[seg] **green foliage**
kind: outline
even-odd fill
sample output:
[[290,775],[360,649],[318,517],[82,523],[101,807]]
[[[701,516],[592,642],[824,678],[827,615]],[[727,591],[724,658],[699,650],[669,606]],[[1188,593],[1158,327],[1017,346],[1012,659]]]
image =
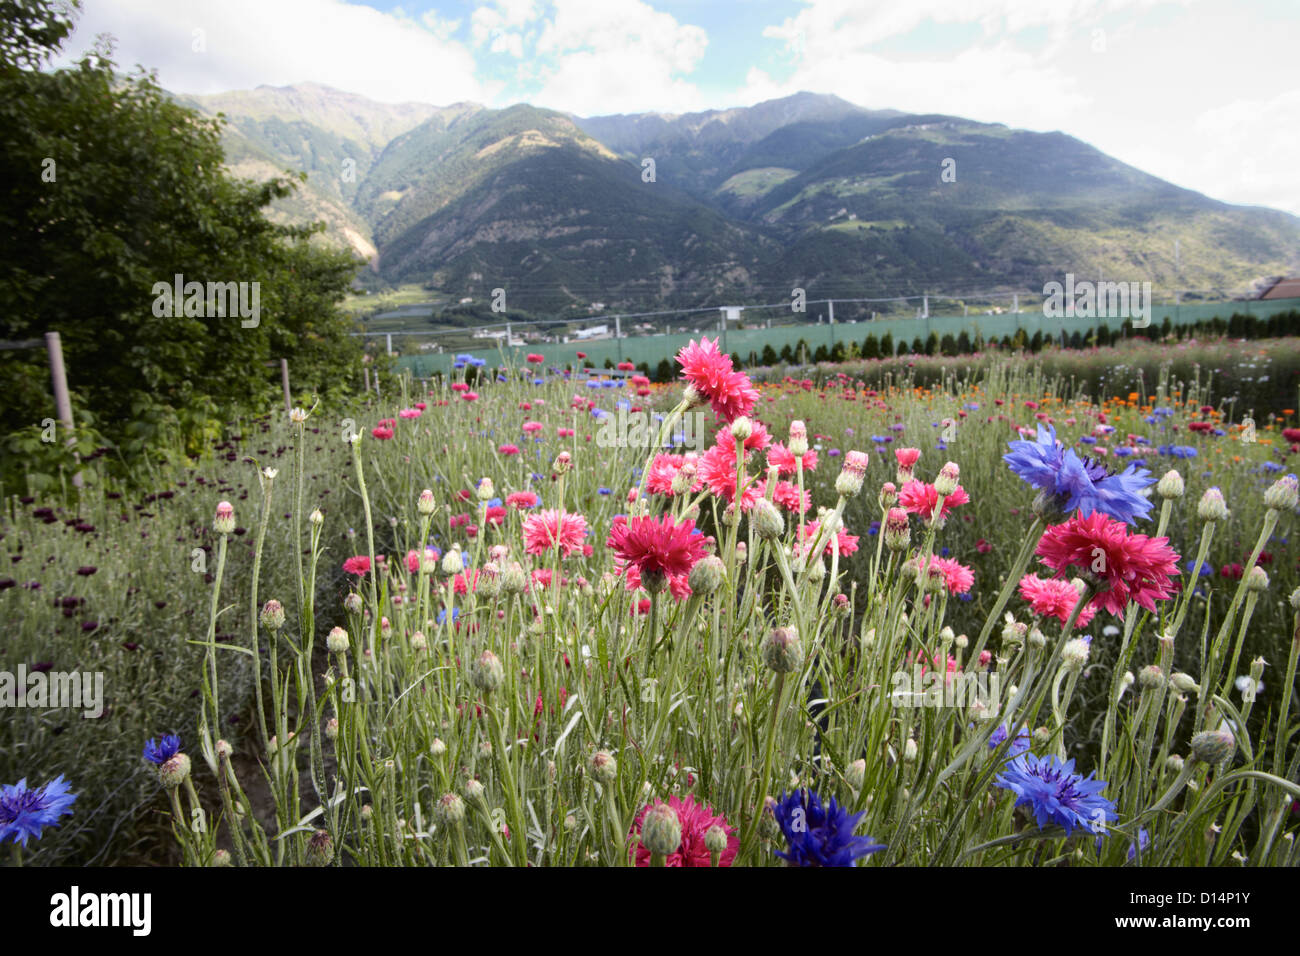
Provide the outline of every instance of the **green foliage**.
[[[309,236],[320,230],[274,226],[261,212],[270,202],[291,194],[294,183],[282,177],[259,185],[232,179],[223,168],[219,125],[173,103],[147,74],[120,78],[105,54],[96,51],[72,68],[48,73],[24,70],[7,61],[0,72],[0,126],[7,131],[0,176],[13,185],[0,200],[0,339],[33,339],[52,329],[60,332],[75,418],[92,426],[132,461],[165,444],[167,432],[179,431],[183,445],[200,444],[219,414],[212,407],[266,406],[279,400],[279,370],[265,364],[286,356],[296,392],[345,395],[361,352],[347,333],[350,323],[336,308],[356,269],[350,255],[313,248]],[[43,349],[0,352],[0,432],[18,435],[50,414],[49,374]],[[242,283],[250,312],[258,289],[257,315],[217,316],[218,301],[207,299],[206,283]],[[173,286],[176,274],[205,285],[204,303],[186,303],[179,318],[158,293]],[[58,36],[57,25],[44,30],[28,25],[30,36]],[[5,48],[22,41],[5,27]]]

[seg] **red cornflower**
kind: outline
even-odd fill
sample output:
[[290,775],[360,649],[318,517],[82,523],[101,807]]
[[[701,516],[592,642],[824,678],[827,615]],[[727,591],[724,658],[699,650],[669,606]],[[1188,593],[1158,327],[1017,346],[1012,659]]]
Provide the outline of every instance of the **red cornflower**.
[[[1071,583],[1062,579],[1042,579],[1034,574],[1024,575],[1019,584],[1020,594],[1030,605],[1034,613],[1044,617],[1053,616],[1065,623],[1078,600],[1078,593]],[[1086,627],[1095,615],[1095,610],[1090,604],[1080,610],[1076,623],[1078,627]]]
[[372,429],[371,435],[375,438],[381,440],[387,440],[392,438],[394,434],[393,429],[385,426],[379,426]]
[[1094,512],[1084,519],[1076,513],[1065,522],[1047,529],[1036,550],[1046,565],[1060,573],[1072,565],[1094,575],[1107,587],[1090,602],[1120,617],[1131,600],[1154,614],[1156,599],[1165,600],[1175,592],[1170,577],[1176,574],[1178,555],[1168,544],[1168,539],[1128,533],[1125,524],[1100,512]]
[[541,503],[537,494],[532,491],[522,491],[508,494],[505,499],[506,505],[521,510],[533,507]]
[[758,392],[745,374],[734,371],[730,357],[718,349],[717,342],[702,337],[698,344],[692,339],[675,357],[682,368],[682,376],[704,400],[708,401],[719,418],[731,423],[737,417],[750,415],[758,398]]
[[545,360],[543,355],[535,353],[529,353],[526,357],[526,362],[533,364],[542,364]]
[[523,519],[523,532],[525,549],[529,554],[540,555],[556,547],[560,549],[562,557],[569,557],[573,552],[581,550],[588,527],[585,517],[579,514],[568,513],[557,509],[547,509]]
[[343,570],[347,573],[354,574],[359,576],[363,575],[369,571],[371,566],[369,556],[361,555],[346,559],[343,564]]
[[[723,815],[715,815],[712,807],[707,804],[695,804],[694,794],[688,794],[684,801],[676,796],[670,796],[668,806],[675,811],[681,826],[681,843],[678,850],[665,858],[665,865],[669,867],[707,867],[711,865],[710,854],[704,842],[706,831],[715,824],[721,827],[727,835],[727,844],[719,858],[719,867],[730,867],[739,849],[739,843],[734,831]],[[650,866],[650,852],[638,840],[634,851],[637,867],[646,867]],[[639,836],[643,820],[649,804],[638,813],[631,833]]]
[[900,448],[895,450],[895,457],[900,467],[910,469],[914,467],[919,458],[921,453],[919,449],[913,448]]
[[685,519],[681,525],[674,524],[671,515],[665,514],[657,519],[651,516],[637,516],[630,520],[616,519],[607,539],[607,545],[617,557],[635,567],[643,578],[648,575],[669,577],[688,575],[695,563],[706,555],[707,549],[704,537],[696,533],[693,520]]

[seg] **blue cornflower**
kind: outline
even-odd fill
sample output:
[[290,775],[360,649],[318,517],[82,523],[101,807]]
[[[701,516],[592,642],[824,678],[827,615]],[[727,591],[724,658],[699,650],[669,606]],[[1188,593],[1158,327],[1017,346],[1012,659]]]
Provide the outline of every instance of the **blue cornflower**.
[[456,361],[452,364],[454,369],[463,369],[466,367],[466,363],[462,361]]
[[1097,439],[1089,434],[1085,436],[1081,436],[1078,440],[1082,443],[1090,445],[1094,445],[1097,443]]
[[532,384],[536,386],[544,384],[544,380],[540,378],[537,378],[532,381]]
[[468,360],[469,364],[477,368],[479,367],[483,367],[488,363],[483,358],[470,357]]
[[15,785],[0,785],[0,843],[12,836],[12,843],[21,843],[26,848],[29,838],[34,836],[39,839],[45,826],[58,826],[57,820],[63,815],[71,813],[71,805],[77,798],[76,794],[69,793],[70,785],[61,774],[39,789],[28,789],[25,777]]
[[[1007,753],[1008,759],[1014,759],[1029,751],[1032,738],[1027,726],[1022,725],[1020,730],[1010,743]],[[988,745],[990,749],[994,749],[1008,739],[1008,731],[1007,724],[999,726],[989,738]]]
[[1106,468],[1090,459],[1086,460],[1057,441],[1054,428],[1039,424],[1035,441],[1021,440],[1008,442],[1011,452],[1002,458],[1022,480],[1056,498],[1063,511],[1078,510],[1083,518],[1097,511],[1126,523],[1135,523],[1136,518],[1146,518],[1153,504],[1138,491],[1154,482],[1149,472],[1131,465],[1122,473],[1112,476]]
[[833,796],[824,808],[816,791],[799,790],[783,796],[774,808],[774,815],[786,839],[789,853],[776,852],[778,856],[795,866],[812,867],[853,867],[856,859],[883,849],[884,844],[874,844],[870,836],[855,836],[853,831],[865,813],[851,814],[837,804]]
[[[442,608],[438,612],[436,619],[438,624],[443,624],[446,619],[446,608]],[[457,621],[459,617],[461,608],[457,607],[452,607],[452,618],[453,622]]]
[[610,488],[605,487],[601,486],[603,487],[598,487],[597,492],[599,495],[606,496],[612,493]]
[[[1203,563],[1198,576],[1204,577],[1212,574],[1211,569],[1207,563]],[[1194,570],[1196,562],[1193,557],[1185,562],[1185,566],[1189,574]]]
[[1106,821],[1119,818],[1114,803],[1099,795],[1108,783],[1095,779],[1091,772],[1086,778],[1075,772],[1073,758],[1062,763],[1056,755],[1041,757],[1028,752],[1008,762],[1003,771],[994,781],[995,786],[1013,791],[1017,796],[1015,806],[1029,806],[1036,819],[1040,830],[1049,823],[1060,825],[1069,836],[1076,827],[1085,827],[1094,832],[1101,832]]
[[[1144,855],[1147,851],[1150,844],[1150,839],[1148,831],[1144,828],[1139,828],[1139,834],[1136,843],[1130,842],[1127,853],[1127,860],[1131,862],[1135,859],[1139,849]],[[1096,837],[1095,845],[1096,855],[1100,857],[1103,845],[1104,835],[1100,834]]]
[[150,762],[160,766],[182,749],[180,739],[176,734],[168,734],[159,739],[151,739],[145,744],[143,752],[144,759]]

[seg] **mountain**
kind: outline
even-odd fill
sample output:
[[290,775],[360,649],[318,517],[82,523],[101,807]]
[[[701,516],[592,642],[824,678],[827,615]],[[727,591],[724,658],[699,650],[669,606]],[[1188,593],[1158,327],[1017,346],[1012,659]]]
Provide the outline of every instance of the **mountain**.
[[602,301],[615,308],[710,305],[738,297],[787,298],[795,285],[811,296],[863,297],[1037,287],[1070,271],[1081,277],[1152,281],[1158,287],[1241,289],[1260,276],[1292,272],[1300,262],[1300,218],[1273,210],[1228,205],[1152,177],[1062,133],[1036,133],[949,116],[866,110],[831,95],[804,93],[747,107],[677,115],[651,113],[583,118],[525,105],[493,110],[477,105],[382,104],[314,84],[187,98],[207,114],[225,113],[227,160],[238,174],[257,178],[286,170],[307,172],[307,184],[274,210],[284,221],[326,220],[330,242],[347,243],[370,263],[369,285],[416,282],[455,296],[484,296],[501,287],[511,308],[551,311]]

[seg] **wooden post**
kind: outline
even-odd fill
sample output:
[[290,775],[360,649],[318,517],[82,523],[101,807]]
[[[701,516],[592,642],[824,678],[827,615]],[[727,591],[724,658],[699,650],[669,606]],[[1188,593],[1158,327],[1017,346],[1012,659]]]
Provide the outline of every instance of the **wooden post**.
[[292,407],[290,385],[288,362],[286,358],[280,358],[280,364],[283,390],[286,412],[292,412]]
[[[75,428],[67,385],[60,336],[57,331],[45,333],[45,340],[49,358],[56,409],[59,420],[71,431]],[[73,484],[79,488],[85,483],[79,471],[73,475]],[[69,435],[68,444],[75,445],[75,436]],[[80,457],[74,452],[78,462]]]

